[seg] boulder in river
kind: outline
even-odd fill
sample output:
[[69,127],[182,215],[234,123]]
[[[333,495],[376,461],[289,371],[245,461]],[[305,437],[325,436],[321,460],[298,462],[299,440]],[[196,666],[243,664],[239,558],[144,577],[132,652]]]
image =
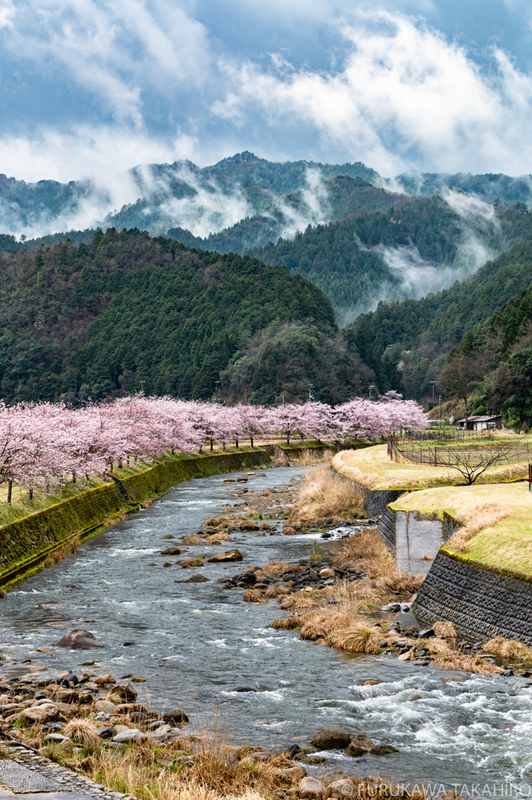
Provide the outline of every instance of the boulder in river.
[[225,551],[214,556],[208,559],[209,562],[217,563],[221,562],[242,561],[243,557],[239,550],[234,549],[234,550]]
[[312,739],[312,745],[320,750],[345,749],[349,744],[351,740],[351,734],[344,729],[332,727],[320,730]]
[[135,701],[137,697],[137,693],[130,683],[119,683],[111,689],[108,699],[112,700],[112,698],[119,698],[127,702],[131,701]]
[[178,547],[170,547],[160,552],[163,555],[178,555],[181,553],[181,549]]
[[187,715],[179,708],[175,708],[167,712],[162,715],[164,722],[169,723],[176,725],[188,723],[189,719]]
[[177,579],[175,582],[180,583],[198,583],[207,582],[209,579],[199,573]]
[[73,650],[83,650],[104,647],[104,644],[95,637],[91,632],[81,629],[75,629],[64,635],[64,637],[54,646],[66,648]]

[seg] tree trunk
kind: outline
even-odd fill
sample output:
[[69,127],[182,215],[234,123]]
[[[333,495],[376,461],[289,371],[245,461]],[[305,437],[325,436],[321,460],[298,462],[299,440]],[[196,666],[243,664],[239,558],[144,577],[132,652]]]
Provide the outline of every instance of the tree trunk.
[[287,444],[290,444],[290,434],[287,432],[286,436]]
[[225,452],[226,446],[225,439],[222,443],[222,448]]
[[34,493],[33,487],[29,489],[28,494],[29,500],[33,500],[33,491]]
[[76,483],[76,469],[72,470],[72,484],[75,485]]
[[10,479],[8,482],[7,497],[7,505],[11,506],[12,502],[12,491],[13,483]]
[[210,439],[210,449],[212,453],[213,450],[213,439]]
[[254,441],[252,436],[250,436],[250,441],[252,449],[254,446]]

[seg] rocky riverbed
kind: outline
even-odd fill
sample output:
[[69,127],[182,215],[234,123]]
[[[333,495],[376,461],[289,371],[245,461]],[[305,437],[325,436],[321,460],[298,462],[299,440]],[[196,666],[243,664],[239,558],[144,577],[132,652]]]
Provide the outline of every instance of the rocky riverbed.
[[[42,743],[54,759],[75,761],[77,771],[124,794],[157,792],[157,777],[163,772],[175,798],[179,796],[182,777],[196,787],[211,774],[208,792],[222,791],[212,775],[227,775],[222,792],[299,792],[301,777],[281,784],[272,770],[304,767],[308,777],[330,784],[339,774],[355,781],[378,776],[436,781],[448,788],[469,781],[528,781],[532,766],[526,741],[532,733],[532,696],[523,666],[507,677],[439,669],[437,658],[459,653],[450,636],[421,636],[409,613],[380,610],[387,603],[409,603],[416,588],[386,571],[378,573],[368,548],[353,560],[343,558],[340,549],[371,535],[368,520],[326,518],[288,535],[290,510],[303,469],[283,468],[199,480],[174,487],[164,498],[84,544],[76,554],[30,580],[2,600],[2,639],[5,736],[41,745],[34,729],[59,737]],[[360,756],[347,755],[347,747],[313,752],[312,738],[325,728],[341,728],[351,739],[366,737]],[[353,631],[348,626],[349,642],[339,640],[342,628],[329,625],[332,618],[342,622],[346,610],[364,622],[369,653],[354,649]],[[72,629],[89,630],[102,645],[89,653],[55,646]],[[39,703],[45,707],[62,703],[59,717],[30,725],[21,713]],[[58,688],[79,693],[71,704],[53,694],[68,675],[77,677],[79,683]],[[88,723],[90,744],[66,727],[79,718]],[[165,710],[183,710],[190,722],[181,724],[163,720]],[[113,686],[132,686],[137,698],[113,698]],[[270,753],[252,769],[243,760],[254,753]],[[113,741],[123,724],[132,742]],[[480,658],[484,665],[491,656],[478,651],[460,655]],[[155,731],[176,740],[153,744]],[[429,650],[437,641],[447,648],[446,654]],[[104,685],[95,680],[108,674],[117,682]],[[180,581],[201,574],[201,583]],[[371,749],[382,746],[393,750],[379,754]],[[505,669],[495,653],[492,666]],[[134,791],[127,775],[137,775]],[[256,598],[244,599],[247,592],[258,592]],[[231,560],[214,558],[232,552]],[[203,566],[181,562],[199,559]],[[113,703],[100,711],[96,703]],[[93,732],[108,728],[105,737]]]

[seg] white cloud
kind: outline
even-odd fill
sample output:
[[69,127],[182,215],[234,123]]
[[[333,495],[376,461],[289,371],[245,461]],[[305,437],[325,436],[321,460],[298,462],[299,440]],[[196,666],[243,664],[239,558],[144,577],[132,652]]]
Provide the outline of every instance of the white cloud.
[[227,62],[224,67],[232,86],[225,99],[214,104],[213,112],[241,127],[259,109],[271,127],[293,124],[313,126],[328,143],[369,164],[385,174],[394,174],[415,165],[420,168],[450,171],[505,171],[518,174],[532,169],[532,142],[529,132],[532,122],[532,77],[519,71],[501,50],[494,50],[495,71],[485,76],[460,46],[447,41],[440,33],[406,16],[381,11],[360,13],[358,25],[345,26],[344,35],[350,51],[342,70],[336,74],[305,69],[289,72],[264,71],[251,63]]
[[13,20],[15,16],[16,11],[14,6],[9,0],[6,2],[0,2],[0,29],[5,28],[11,28],[13,24]]
[[[203,25],[194,19],[182,8],[169,0],[156,0],[149,4],[140,0],[69,0],[21,0],[17,9],[17,22],[4,42],[5,49],[18,59],[23,58],[38,65],[42,72],[61,84],[69,80],[95,94],[111,114],[120,122],[126,121],[140,127],[143,123],[143,93],[154,89],[163,94],[185,84],[189,89],[201,87],[207,79],[210,69],[208,34]],[[4,14],[0,5],[0,27],[4,17],[10,23],[13,16],[8,5]]]
[[0,139],[0,171],[13,175],[11,171],[16,164],[16,178],[30,182],[46,179],[52,179],[64,182],[75,179],[92,178],[96,183],[105,185],[110,176],[128,170],[132,165],[154,162],[172,162],[176,160],[194,158],[197,145],[196,140],[188,136],[177,137],[173,140],[161,139],[126,127],[110,126],[106,127],[79,126],[64,134],[53,129],[46,129],[34,136],[6,136]]

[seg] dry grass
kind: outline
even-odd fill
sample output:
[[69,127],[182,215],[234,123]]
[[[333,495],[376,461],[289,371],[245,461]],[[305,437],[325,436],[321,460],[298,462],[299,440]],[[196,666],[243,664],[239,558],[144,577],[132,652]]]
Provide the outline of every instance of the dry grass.
[[287,570],[291,569],[292,565],[287,563],[273,561],[256,571],[257,578],[261,576],[272,578],[280,574],[284,574]]
[[287,586],[279,585],[269,586],[265,591],[264,594],[266,598],[272,598],[286,595],[290,594],[290,590]]
[[500,657],[506,660],[513,660],[517,659],[521,661],[532,662],[532,649],[515,640],[509,640],[502,637],[496,637],[483,645],[484,652]]
[[45,560],[43,564],[44,567],[49,567],[61,562],[63,560],[68,556],[78,551],[80,543],[80,535],[78,534],[51,553]]
[[327,643],[333,646],[349,652],[355,652],[369,654],[376,654],[380,652],[379,643],[383,637],[381,629],[362,620],[357,622],[351,627],[347,629],[341,629],[333,631],[327,638]]
[[455,627],[452,622],[448,621],[440,621],[433,624],[432,627],[436,636],[445,639],[458,639],[458,634]]
[[466,656],[459,653],[453,653],[447,656],[443,655],[434,659],[433,665],[438,668],[449,670],[457,670],[466,671],[478,674],[499,674],[504,670],[496,665],[484,662],[478,654],[474,657],[470,656]]
[[340,515],[363,516],[363,506],[364,496],[360,489],[350,481],[343,479],[327,465],[322,465],[309,470],[300,485],[297,499],[289,512],[290,518],[297,518],[301,520],[310,520],[319,517],[334,517]]
[[260,589],[252,589],[246,590],[243,594],[243,600],[247,602],[262,603],[268,602],[267,599]]
[[274,629],[279,629],[292,630],[300,628],[302,622],[302,618],[298,614],[285,618],[275,620],[271,623],[270,627]]
[[450,646],[448,642],[440,638],[436,637],[424,641],[424,645],[427,650],[431,653],[437,655],[450,655]]
[[94,723],[90,720],[85,718],[74,718],[62,729],[62,734],[67,737],[71,738],[74,742],[86,745],[97,745],[101,740],[96,731]]
[[470,540],[480,531],[492,528],[498,522],[513,513],[510,507],[497,502],[481,500],[465,493],[453,501],[456,508],[455,516],[462,526],[451,538],[447,545],[457,552],[467,552]]
[[413,576],[397,570],[394,557],[386,546],[377,529],[369,529],[349,538],[337,553],[333,561],[334,565],[339,566],[346,565],[352,568],[364,570],[374,583],[362,585],[358,580],[349,587],[349,591],[362,592],[366,591],[368,599],[373,596],[382,598],[386,595],[394,594],[409,595],[418,591],[424,581],[425,575]]

